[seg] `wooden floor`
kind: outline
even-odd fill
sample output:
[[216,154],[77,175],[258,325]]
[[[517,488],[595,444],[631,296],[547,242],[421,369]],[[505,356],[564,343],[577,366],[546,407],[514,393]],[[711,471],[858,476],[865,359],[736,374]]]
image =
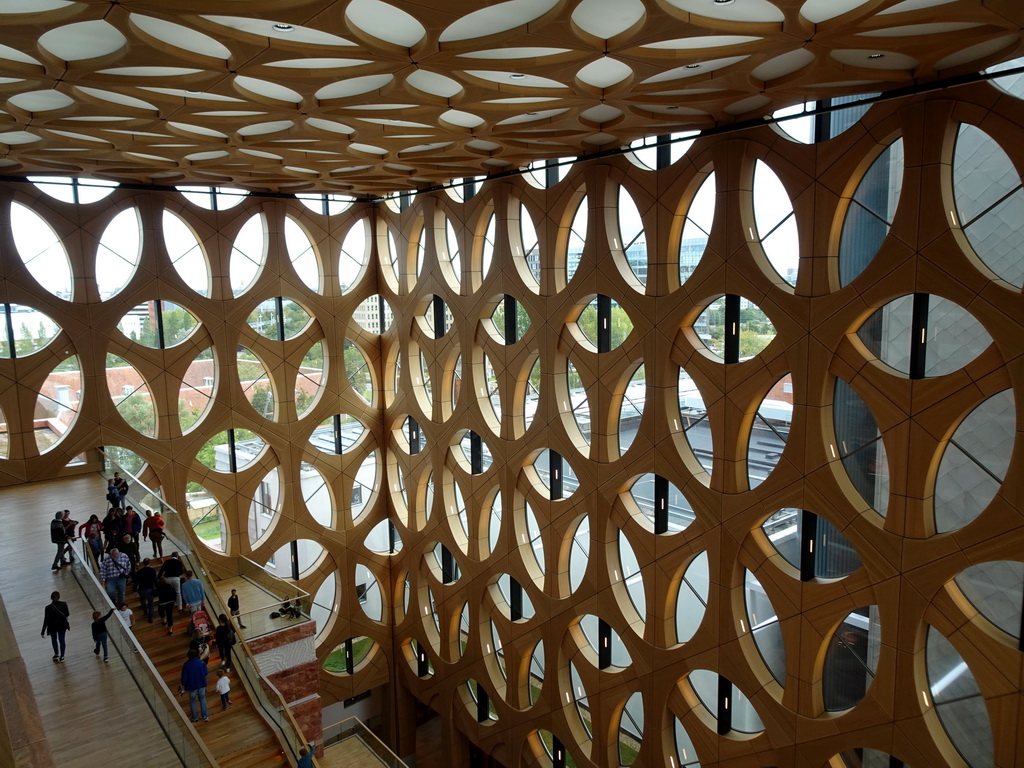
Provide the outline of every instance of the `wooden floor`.
[[[57,509],[71,508],[74,518],[84,522],[93,513],[103,516],[105,483],[97,476],[50,481],[0,489],[0,527],[8,533],[0,538],[0,588],[28,674],[55,764],[64,768],[94,768],[99,765],[139,765],[142,754],[147,768],[177,767],[181,764],[116,652],[106,664],[93,655],[89,628],[92,610],[70,569],[50,571],[55,547],[49,541],[48,523]],[[215,684],[219,660],[213,651],[208,682],[209,722],[197,722],[197,731],[219,763],[226,768],[245,768],[288,764],[268,724],[254,708],[236,677],[232,675],[231,709],[222,713]],[[157,622],[150,625],[142,613],[136,594],[127,598],[136,620],[135,634],[172,692],[177,688],[188,647],[188,615],[180,615],[172,636]],[[50,640],[38,637],[44,609],[52,590],[59,590],[70,609],[70,627],[65,663],[53,663]],[[188,695],[178,701],[188,713]]]
[[324,755],[318,759],[320,768],[379,768],[386,764],[381,760],[357,738],[349,738],[324,750]]
[[[199,721],[196,725],[197,731],[221,766],[228,768],[248,768],[258,766],[288,765],[279,743],[264,719],[256,710],[236,675],[230,674],[232,707],[223,712],[215,688],[217,671],[221,666],[217,652],[210,650],[207,699],[210,722]],[[158,616],[151,625],[142,614],[134,594],[128,600],[136,615],[135,634],[170,689],[175,691],[179,683],[182,665],[188,655],[190,618],[187,613],[180,614],[175,624],[173,635],[168,635]],[[179,699],[184,710],[188,712],[188,695]]]
[[232,589],[237,590],[239,601],[241,618],[248,630],[243,633],[250,638],[257,637],[286,628],[300,622],[283,617],[271,619],[270,614],[279,610],[283,599],[268,592],[261,587],[244,578],[235,576],[213,582],[222,603],[226,604]]
[[[75,518],[84,522],[90,514],[103,512],[105,483],[98,476],[37,483],[0,489],[0,527],[7,533],[0,538],[0,588],[25,665],[55,764],[64,768],[95,768],[98,764],[126,766],[137,764],[144,744],[146,768],[182,766],[118,655],[113,654],[109,663],[98,662],[92,651],[90,632],[91,608],[70,570],[50,571],[55,548],[49,541],[48,523],[58,509],[71,508]],[[53,663],[50,641],[39,636],[44,608],[52,590],[59,590],[70,608],[70,628],[65,663]],[[123,726],[127,714],[132,717],[127,731]]]

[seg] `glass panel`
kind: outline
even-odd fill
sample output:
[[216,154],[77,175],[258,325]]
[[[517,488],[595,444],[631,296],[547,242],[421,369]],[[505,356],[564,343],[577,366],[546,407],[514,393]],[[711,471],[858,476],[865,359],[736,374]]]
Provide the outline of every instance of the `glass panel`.
[[100,237],[96,257],[96,278],[100,299],[105,300],[114,296],[126,285],[134,274],[140,259],[142,238],[138,214],[136,208],[130,208],[116,215],[109,223]]
[[[674,533],[682,531],[695,520],[695,513],[683,493],[673,483],[668,482],[668,496],[667,500],[668,520],[668,526],[667,533]],[[640,476],[633,482],[628,492],[629,496],[647,520],[653,525],[655,520],[655,474],[648,473]]]
[[518,206],[519,213],[518,230],[519,240],[519,248],[515,248],[517,244],[513,242],[513,254],[515,258],[524,260],[529,274],[532,278],[533,284],[527,281],[525,282],[536,291],[539,287],[541,272],[541,259],[538,235],[532,219],[525,205],[520,202]]
[[389,303],[379,293],[369,297],[359,304],[353,314],[353,318],[359,326],[374,334],[383,334],[389,329],[394,319],[394,315]]
[[370,570],[365,565],[355,564],[355,588],[358,601],[367,617],[374,621],[381,621],[383,614],[383,602],[379,582]]
[[699,627],[705,615],[710,586],[707,551],[703,551],[696,556],[685,571],[677,594],[675,624],[677,643],[685,643],[691,639]]
[[745,600],[747,616],[755,643],[770,672],[779,684],[784,686],[786,681],[786,656],[779,619],[771,602],[758,579],[751,571],[747,570],[745,574]]
[[321,284],[321,271],[318,257],[312,242],[304,229],[291,216],[284,216],[284,233],[286,249],[293,268],[300,279],[312,292],[319,293]]
[[975,408],[961,423],[953,434],[942,456],[936,478],[934,499],[936,528],[940,533],[958,529],[973,521],[993,499],[1006,476],[1016,432],[1015,404],[1012,390],[1007,389],[994,395]]
[[886,148],[871,165],[860,182],[848,207],[843,226],[839,250],[840,285],[846,286],[861,274],[879,250],[892,222],[901,192],[904,161],[902,139],[898,139]]
[[585,195],[579,204],[570,227],[566,255],[566,281],[568,282],[572,280],[577,270],[581,260],[586,238],[588,222],[588,200]]
[[182,380],[179,391],[178,408],[179,423],[183,433],[187,432],[200,421],[211,403],[216,380],[216,366],[213,357],[213,348],[209,347],[198,355],[189,366]]
[[701,184],[691,203],[686,215],[679,250],[679,274],[680,284],[684,284],[694,272],[706,248],[715,214],[716,188],[715,173],[711,172]]
[[246,292],[254,283],[258,277],[265,262],[267,246],[267,233],[266,222],[260,213],[249,218],[238,232],[230,254],[230,271],[232,292],[236,297]]
[[793,419],[793,388],[791,374],[785,374],[773,387],[762,401],[752,422],[747,457],[748,480],[750,487],[754,488],[761,484],[778,464],[785,449]]
[[590,711],[589,702],[582,679],[573,663],[569,661],[570,682],[577,715],[587,734],[588,738],[592,737],[593,733],[592,719]]
[[189,225],[182,218],[164,208],[162,220],[162,226],[165,248],[179,278],[190,288],[202,296],[209,296],[211,281],[209,264],[205,253],[197,237]]
[[308,351],[299,365],[297,372],[294,393],[296,412],[297,416],[301,418],[312,408],[323,385],[324,349],[324,341],[317,341]]
[[106,375],[108,389],[117,411],[129,426],[144,435],[151,437],[155,437],[156,411],[148,385],[137,369],[122,358],[108,353],[106,361]]
[[529,700],[531,705],[536,704],[542,691],[544,680],[544,643],[541,639],[534,648],[530,658],[529,673]]
[[[544,549],[543,540],[540,527],[537,521],[537,518],[530,504],[526,502],[525,511],[526,545],[532,555],[532,559],[542,575],[545,570]],[[520,540],[523,541],[523,535],[520,533]]]
[[358,283],[364,272],[369,258],[371,230],[369,218],[363,218],[356,221],[348,231],[342,243],[340,254],[339,271],[339,278],[342,294],[348,293]]
[[[516,342],[520,341],[530,328],[531,322],[529,315],[523,304],[516,300],[516,316],[514,320],[514,333]],[[491,316],[495,332],[500,343],[506,344],[505,330],[506,326],[505,309],[505,302],[500,300]]]
[[755,223],[762,248],[773,268],[790,285],[796,284],[799,261],[799,243],[795,214],[787,191],[775,172],[764,161],[758,160],[755,167],[753,183],[753,203]]
[[444,222],[444,238],[437,255],[442,264],[442,273],[452,288],[458,290],[461,283],[462,271],[461,253],[458,238],[451,220],[443,216]]
[[844,380],[837,378],[834,393],[833,413],[839,456],[850,479],[867,504],[884,517],[887,511],[889,492],[889,477],[887,457],[879,428],[866,404]]
[[42,425],[33,429],[37,448],[40,453],[45,453],[57,445],[71,429],[76,420],[83,393],[83,381],[81,367],[77,355],[72,355],[57,365],[44,381],[37,398],[32,420]]
[[641,215],[633,199],[624,186],[620,186],[618,197],[618,226],[619,244],[613,236],[612,248],[621,247],[630,271],[625,277],[633,276],[644,287],[647,283],[648,259],[646,241]]
[[[688,445],[705,472],[711,475],[713,464],[713,439],[707,412],[702,396],[696,384],[685,370],[680,366],[678,382],[678,399],[680,419],[676,429],[681,428]],[[701,480],[707,485],[707,478]]]
[[571,361],[567,361],[566,365],[570,402],[571,406],[570,411],[582,438],[589,446],[591,437],[591,417],[589,400],[582,379]]
[[[1024,98],[1024,74],[1012,74],[994,78],[989,81],[1002,90],[1017,98]],[[987,68],[982,72],[987,73],[994,73],[1018,68],[1024,66],[1024,58],[1017,58]]]
[[764,730],[763,724],[752,703],[734,683],[732,689],[732,727],[736,732],[752,734],[759,733]]
[[352,522],[359,522],[363,514],[368,511],[367,506],[377,487],[379,471],[377,452],[373,451],[361,463],[354,477],[350,499],[350,509]]
[[294,196],[301,201],[307,208],[316,213],[331,216],[347,210],[354,203],[354,198],[345,195],[334,193],[327,194],[309,193],[298,193]]
[[402,548],[402,542],[400,537],[389,520],[381,520],[367,535],[363,543],[366,548],[375,553],[388,555],[398,553]]
[[355,392],[365,403],[370,404],[373,400],[373,390],[372,379],[369,362],[353,341],[346,339],[344,343],[344,357],[346,373],[348,380]]
[[27,306],[15,304],[0,304],[0,323],[3,323],[4,332],[0,336],[0,357],[12,358],[11,345],[7,339],[6,324],[9,309],[10,325],[14,332],[13,345],[15,355],[19,358],[26,357],[42,349],[63,329],[47,315]]
[[270,378],[266,368],[255,353],[240,345],[237,349],[237,363],[238,374],[244,395],[258,414],[269,420],[276,420],[276,400]]
[[265,540],[273,528],[279,515],[280,491],[280,469],[275,467],[266,475],[257,488],[250,505],[248,520],[248,535],[251,546],[256,547]]
[[645,367],[642,363],[631,377],[624,393],[620,408],[618,428],[619,455],[625,454],[633,442],[639,429],[646,398],[646,374]]
[[980,768],[993,765],[993,735],[986,705],[972,673],[960,655],[943,635],[930,626],[927,633],[926,658],[927,676],[935,709],[952,743],[972,768]]
[[38,214],[20,203],[12,202],[11,207],[10,229],[17,251],[30,274],[45,290],[59,298],[69,301],[72,299],[72,279],[71,266],[63,245],[52,227]]
[[[642,573],[633,549],[624,532],[620,530],[618,534],[618,547],[619,561],[622,571],[622,579],[625,584],[629,597],[641,620],[646,620],[646,606],[645,591]],[[618,580],[618,575],[613,573],[613,582]]]
[[300,483],[303,500],[310,514],[317,523],[326,527],[331,527],[334,523],[334,513],[332,496],[323,475],[314,467],[304,461],[300,466]]
[[992,561],[971,566],[960,572],[955,578],[956,584],[968,601],[987,619],[1003,631],[1019,640],[1021,628],[1021,609],[1024,598],[1024,563],[1015,561]]
[[186,508],[188,519],[196,535],[205,545],[218,552],[225,552],[227,544],[227,535],[221,506],[213,494],[200,484],[195,482],[189,482],[186,497]]
[[585,515],[578,524],[573,534],[569,556],[569,584],[571,592],[575,592],[582,582],[583,577],[589,564],[590,538],[589,518]]
[[[310,617],[316,622],[317,632],[317,641],[321,638],[328,627],[334,614],[337,589],[337,574],[332,572],[323,582],[314,594],[310,609]],[[328,655],[323,668],[329,671],[338,672],[336,650]],[[344,669],[343,654],[341,668]],[[329,663],[333,664],[331,668],[327,668]]]
[[859,703],[869,688],[876,672],[881,645],[881,636],[877,606],[868,606],[850,613],[842,622],[833,635],[826,653],[822,679],[824,703],[828,711],[839,711],[849,709]]
[[623,766],[632,766],[636,759],[643,739],[644,710],[642,695],[638,692],[634,692],[628,699],[621,713],[618,734],[618,752],[619,764]]
[[676,717],[674,719],[674,732],[676,749],[676,753],[678,760],[679,768],[700,768],[700,764],[694,747],[689,735],[683,725],[680,719]]
[[336,454],[349,452],[357,445],[365,432],[365,428],[359,421],[349,414],[338,414],[338,432],[335,434],[335,417],[330,417],[322,422],[312,433],[309,441],[315,448],[326,453]]

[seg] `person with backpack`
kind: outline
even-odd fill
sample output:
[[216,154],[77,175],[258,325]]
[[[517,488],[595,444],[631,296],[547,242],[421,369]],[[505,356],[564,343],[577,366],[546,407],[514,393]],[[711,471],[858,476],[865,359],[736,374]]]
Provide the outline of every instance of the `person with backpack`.
[[69,564],[63,560],[66,549],[70,546],[68,541],[67,532],[64,522],[64,515],[62,511],[57,511],[50,525],[50,534],[51,542],[57,545],[56,553],[51,570],[58,571],[64,565]]

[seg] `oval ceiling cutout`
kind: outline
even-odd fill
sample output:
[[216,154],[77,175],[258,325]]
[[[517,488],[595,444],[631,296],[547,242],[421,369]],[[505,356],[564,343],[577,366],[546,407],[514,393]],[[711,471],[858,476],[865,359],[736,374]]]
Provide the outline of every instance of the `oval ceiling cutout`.
[[352,0],[345,11],[346,20],[353,26],[370,35],[384,42],[408,48],[421,41],[427,31],[417,19],[407,12],[380,0]]
[[644,17],[646,10],[642,0],[583,0],[575,8],[571,17],[574,24],[586,33],[603,40],[608,40],[629,30]]
[[441,43],[452,42],[489,36],[525,25],[546,13],[558,4],[558,0],[511,0],[471,12],[447,27],[438,38]]
[[205,56],[226,61],[231,57],[231,50],[212,37],[185,26],[164,20],[133,13],[129,17],[132,25],[148,36],[163,43],[191,54]]
[[94,20],[65,25],[45,32],[38,39],[38,45],[57,58],[67,62],[86,60],[110,55],[122,49],[127,41],[123,34],[106,21]]

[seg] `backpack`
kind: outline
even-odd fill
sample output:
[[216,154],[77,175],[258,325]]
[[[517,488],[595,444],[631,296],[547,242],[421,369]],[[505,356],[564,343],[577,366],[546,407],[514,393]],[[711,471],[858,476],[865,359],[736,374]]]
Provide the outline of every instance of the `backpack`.
[[66,530],[62,520],[55,520],[50,523],[50,534],[52,543],[64,543],[67,539]]

